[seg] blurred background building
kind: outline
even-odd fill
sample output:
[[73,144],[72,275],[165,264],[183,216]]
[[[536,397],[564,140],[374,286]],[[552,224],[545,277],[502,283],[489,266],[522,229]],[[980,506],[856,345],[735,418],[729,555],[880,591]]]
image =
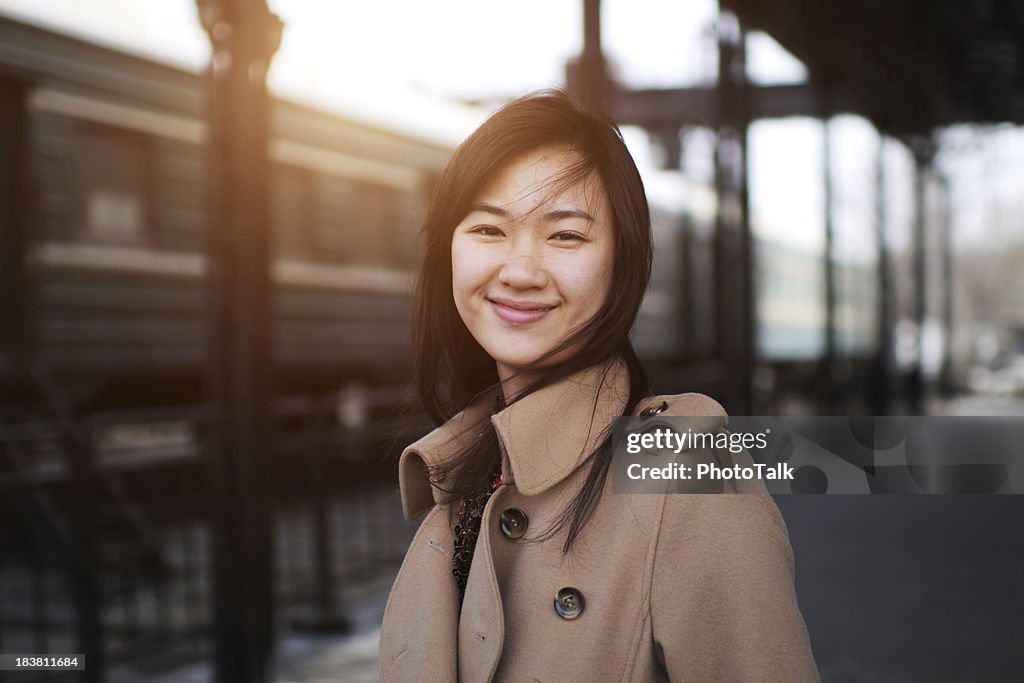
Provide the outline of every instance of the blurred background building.
[[[254,0],[0,0],[0,653],[85,652],[88,668],[73,674],[0,673],[0,680],[375,680],[375,634],[394,572],[416,525],[401,519],[394,473],[397,452],[431,425],[403,407],[409,370],[409,300],[418,252],[417,231],[434,180],[459,142],[502,102],[532,90],[559,86],[618,120],[645,179],[654,218],[657,263],[633,338],[659,392],[704,391],[734,414],[1022,414],[1024,383],[1024,3],[1008,0],[961,2],[574,1],[381,3],[269,2]],[[1024,665],[1012,641],[1022,635],[1021,543],[1010,540],[1024,507],[1011,498],[889,500],[782,499],[800,569],[798,589],[825,680],[931,679],[1010,680]]]

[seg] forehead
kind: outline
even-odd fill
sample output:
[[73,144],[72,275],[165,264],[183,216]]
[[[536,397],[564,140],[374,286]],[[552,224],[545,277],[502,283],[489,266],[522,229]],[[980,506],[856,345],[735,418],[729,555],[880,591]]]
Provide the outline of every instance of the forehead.
[[608,215],[609,211],[607,194],[598,174],[594,170],[582,171],[584,159],[576,152],[561,145],[541,148],[524,153],[504,166],[485,187],[478,197],[478,201],[496,204],[518,211],[527,211],[540,206],[555,204],[571,204]]

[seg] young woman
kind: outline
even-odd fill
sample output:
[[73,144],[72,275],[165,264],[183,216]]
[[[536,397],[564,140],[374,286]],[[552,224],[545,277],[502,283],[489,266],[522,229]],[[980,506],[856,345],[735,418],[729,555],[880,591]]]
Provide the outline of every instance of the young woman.
[[425,256],[415,298],[414,357],[418,397],[440,427],[406,449],[399,465],[403,508],[410,519],[429,511],[409,549],[386,608],[379,647],[383,681],[613,681],[818,680],[806,632],[794,595],[792,556],[784,523],[768,495],[625,495],[610,493],[610,426],[615,417],[637,413],[706,416],[724,426],[726,414],[716,402],[700,394],[648,397],[646,380],[628,337],[648,280],[652,251],[648,208],[641,179],[616,127],[608,121],[579,110],[563,95],[556,93],[520,98],[495,114],[461,145],[441,177],[425,225]]

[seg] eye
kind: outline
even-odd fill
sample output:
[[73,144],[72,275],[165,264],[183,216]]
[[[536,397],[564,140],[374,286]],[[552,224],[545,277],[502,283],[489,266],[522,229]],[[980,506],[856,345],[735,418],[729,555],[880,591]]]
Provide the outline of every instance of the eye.
[[472,234],[476,234],[489,237],[495,237],[502,236],[503,232],[495,226],[487,225],[482,225],[471,228],[468,232]]
[[581,242],[586,241],[586,237],[580,233],[569,231],[561,231],[551,236],[551,239],[557,242]]

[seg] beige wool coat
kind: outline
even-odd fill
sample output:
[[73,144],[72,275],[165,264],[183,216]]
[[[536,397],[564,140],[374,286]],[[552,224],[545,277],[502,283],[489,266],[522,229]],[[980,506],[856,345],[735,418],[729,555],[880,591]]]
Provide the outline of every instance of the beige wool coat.
[[[742,681],[817,681],[818,675],[793,588],[793,561],[786,528],[773,501],[764,491],[737,495],[612,493],[610,477],[596,510],[569,553],[563,554],[564,531],[546,541],[534,541],[563,510],[586,476],[588,456],[604,437],[606,427],[625,409],[629,383],[624,366],[615,363],[607,374],[595,367],[539,391],[491,417],[501,444],[503,483],[486,504],[461,612],[456,584],[451,572],[454,536],[449,510],[428,480],[426,466],[444,460],[480,430],[471,427],[489,414],[494,400],[478,402],[406,449],[398,466],[404,513],[412,519],[427,511],[393,586],[382,624],[380,655],[382,681],[389,682]],[[726,414],[714,400],[696,393],[642,400],[639,410],[666,402],[665,415],[706,416],[723,427]],[[500,530],[502,512],[514,508],[525,514],[526,534],[514,540]],[[556,607],[556,594],[575,588],[583,609],[569,620]]]

